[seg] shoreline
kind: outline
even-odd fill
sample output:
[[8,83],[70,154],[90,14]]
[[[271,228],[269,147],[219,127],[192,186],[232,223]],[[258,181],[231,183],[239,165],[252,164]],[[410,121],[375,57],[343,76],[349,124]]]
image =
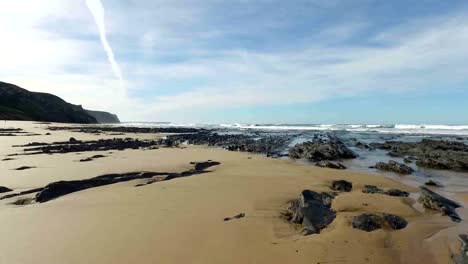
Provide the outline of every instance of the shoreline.
[[[437,212],[425,210],[415,200],[416,188],[379,176],[347,170],[342,171],[315,167],[288,160],[274,159],[251,153],[235,152],[200,146],[184,146],[184,148],[162,148],[150,150],[133,150],[73,153],[46,155],[18,156],[16,160],[2,161],[0,186],[6,186],[16,191],[40,187],[59,180],[80,180],[110,173],[127,173],[133,171],[164,171],[178,173],[192,169],[190,162],[217,161],[221,164],[200,175],[160,182],[135,188],[139,180],[117,183],[72,193],[48,202],[20,206],[9,204],[13,201],[8,199],[0,201],[0,229],[7,235],[0,239],[0,260],[6,263],[78,263],[159,263],[320,263],[338,261],[347,263],[447,263],[460,247],[457,235],[468,230],[465,220],[458,224]],[[295,227],[280,217],[290,200],[297,198],[303,189],[329,192],[330,181],[343,179],[353,183],[353,191],[337,195],[331,207],[338,213],[336,219],[319,234],[305,236]],[[72,137],[82,140],[119,137],[153,139],[162,136],[154,134],[94,135],[64,131],[44,131],[43,125],[32,122],[8,122],[11,127],[22,127],[29,132],[40,133],[41,136],[0,137],[0,158],[19,150],[10,146],[39,141],[48,142],[66,140]],[[367,212],[393,213],[405,218],[410,223],[402,230],[379,230],[368,232],[351,228],[352,216]],[[409,199],[378,194],[365,194],[361,191],[366,184],[387,188],[395,188],[412,193]],[[89,162],[77,161],[101,153],[106,156]],[[246,217],[226,222],[222,219],[244,213]],[[459,193],[456,200],[467,202],[468,193]],[[463,209],[457,210],[462,218],[467,219],[468,213]],[[12,170],[21,166],[37,167],[21,171]]]

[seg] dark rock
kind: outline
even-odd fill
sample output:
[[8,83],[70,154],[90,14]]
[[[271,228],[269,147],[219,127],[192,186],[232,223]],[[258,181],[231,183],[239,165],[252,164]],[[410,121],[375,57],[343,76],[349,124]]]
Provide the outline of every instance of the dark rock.
[[461,244],[460,253],[454,257],[454,260],[455,264],[467,264],[468,262],[468,235],[464,234],[460,234],[459,237]]
[[239,219],[245,217],[245,213],[241,213],[232,217],[230,217],[224,218],[224,221],[228,221],[236,219]]
[[365,185],[363,190],[361,191],[364,193],[369,193],[373,194],[378,193],[384,193],[385,191],[381,189],[376,186],[372,185]]
[[81,159],[78,161],[83,162],[88,162],[94,160],[91,158],[83,158],[85,159]]
[[410,159],[416,159],[418,160],[416,164],[421,167],[425,167],[434,169],[468,171],[468,146],[464,142],[456,141],[451,141],[431,139],[423,139],[419,142],[386,141],[385,143],[372,143],[371,146],[381,149],[388,150],[401,156],[408,155]]
[[363,190],[361,191],[364,193],[377,194],[375,193],[388,195],[392,196],[405,197],[408,197],[410,193],[396,189],[392,189],[386,190],[381,189],[376,186],[372,185],[365,185]]
[[391,196],[404,197],[408,197],[410,193],[396,189],[390,189],[384,192],[384,193]]
[[69,141],[61,142],[45,143],[35,142],[24,145],[16,146],[14,147],[25,147],[24,151],[25,155],[42,154],[57,154],[82,152],[91,151],[99,151],[120,150],[131,149],[148,148],[154,146],[158,146],[165,143],[164,140],[141,140],[128,138],[124,139],[119,138],[94,140],[90,141],[79,141],[71,137]]
[[302,158],[307,159],[311,161],[332,160],[343,159],[349,159],[356,158],[358,154],[356,154],[351,150],[339,139],[331,134],[328,134],[328,139],[326,140],[321,139],[317,138],[312,141],[308,141],[301,144],[298,144],[289,150],[289,157],[297,159]]
[[330,209],[332,196],[330,194],[322,193],[322,194],[308,190],[304,190],[298,199],[293,201],[289,206],[287,215],[288,219],[291,223],[301,224],[303,226],[306,235],[320,233],[320,231],[331,223],[335,219],[336,215],[334,211]]
[[10,161],[15,159],[12,158],[6,158],[2,159],[2,161]]
[[179,173],[155,172],[136,172],[120,174],[109,174],[83,180],[63,181],[54,182],[47,185],[38,192],[35,197],[35,201],[41,203],[46,202],[64,195],[96,187],[134,180],[141,179],[147,179],[155,177],[166,176],[158,181],[169,180],[176,178],[189,176],[204,173],[204,169],[220,164],[219,162],[211,162],[200,165],[197,163],[194,164],[194,169],[185,172]]
[[342,192],[350,192],[352,189],[352,183],[344,180],[336,180],[338,181],[333,181],[331,187],[329,187],[333,190],[339,191]]
[[389,229],[397,230],[405,228],[408,224],[406,220],[396,215],[383,213],[382,215],[376,214],[365,213],[354,217],[352,223],[353,228],[363,230],[369,232],[386,227],[391,228]]
[[194,169],[196,171],[200,171],[205,170],[213,166],[220,165],[220,163],[215,161],[209,161],[205,162],[193,162],[190,164],[195,164]]
[[461,204],[454,201],[448,199],[434,192],[423,186],[420,186],[421,194],[418,200],[426,208],[441,211],[444,215],[448,215],[454,222],[459,222],[462,220],[454,209],[461,207]]
[[373,214],[369,214],[365,213],[367,214],[362,214],[353,218],[352,224],[353,228],[359,229],[362,230],[369,232],[382,228],[382,219],[380,216]]
[[19,171],[24,170],[35,168],[36,167],[28,166],[24,166],[14,169],[17,170],[21,170]]
[[345,167],[343,164],[336,162],[338,163],[327,161],[320,161],[316,163],[315,166],[326,168],[339,169],[346,169],[346,165]]
[[6,188],[8,187],[0,186],[0,193],[3,193],[12,191],[12,189]]
[[384,213],[383,216],[384,221],[386,222],[389,227],[395,230],[397,230],[402,229],[406,227],[408,223],[406,220],[401,217],[397,216],[398,215],[388,214]]
[[432,180],[430,180],[424,183],[426,184],[424,185],[429,186],[438,187],[442,187],[444,186],[440,183]]
[[103,158],[107,156],[104,155],[95,155],[90,158],[94,159]]
[[374,166],[375,168],[380,170],[394,172],[400,174],[410,174],[414,172],[414,170],[410,167],[404,164],[396,162],[396,161],[391,160],[387,163],[381,162],[379,162]]
[[359,141],[354,145],[358,148],[363,149],[370,149],[370,146],[367,144],[363,143]]
[[406,158],[405,157],[403,161],[405,162],[403,163],[410,164],[414,162],[410,159]]

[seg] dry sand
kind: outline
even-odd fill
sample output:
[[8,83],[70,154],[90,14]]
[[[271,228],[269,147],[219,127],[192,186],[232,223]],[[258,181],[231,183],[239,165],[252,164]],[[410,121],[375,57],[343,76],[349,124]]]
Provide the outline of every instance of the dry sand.
[[[433,211],[426,211],[412,198],[393,197],[377,194],[363,194],[360,189],[366,184],[417,192],[415,188],[378,176],[348,171],[340,171],[313,167],[286,160],[271,159],[262,156],[204,147],[189,147],[182,149],[133,150],[108,153],[89,152],[78,154],[20,156],[11,161],[0,161],[0,185],[19,190],[40,187],[54,181],[89,178],[107,173],[138,171],[161,171],[180,172],[190,168],[189,161],[217,160],[222,164],[209,169],[209,173],[157,183],[141,187],[133,187],[140,181],[134,181],[90,189],[70,194],[45,203],[22,206],[11,205],[12,199],[0,200],[0,263],[46,263],[50,264],[97,263],[103,264],[134,263],[384,263],[451,263],[450,257],[460,246],[455,235],[468,231],[465,221],[458,224]],[[337,211],[337,218],[319,235],[303,236],[297,228],[284,221],[280,216],[289,201],[296,198],[303,189],[327,191],[330,181],[343,179],[353,182],[353,191],[338,196],[333,203],[333,209]],[[351,228],[352,217],[363,212],[383,212],[397,214],[407,219],[410,225],[399,231],[380,230],[367,232]],[[60,131],[49,136],[15,137],[0,137],[0,157],[22,150],[10,146],[37,141],[48,142],[66,140],[71,136],[80,139],[110,138],[115,136],[86,134]],[[21,127],[30,132],[45,134],[44,125],[30,122],[6,122],[1,127]],[[75,161],[97,154],[104,154],[109,157],[83,163]],[[245,212],[246,217],[225,222],[223,218],[232,216]],[[123,137],[155,138],[160,135],[129,135]],[[21,171],[11,170],[21,166],[36,166],[37,168]],[[460,212],[462,218],[468,217],[463,208]]]

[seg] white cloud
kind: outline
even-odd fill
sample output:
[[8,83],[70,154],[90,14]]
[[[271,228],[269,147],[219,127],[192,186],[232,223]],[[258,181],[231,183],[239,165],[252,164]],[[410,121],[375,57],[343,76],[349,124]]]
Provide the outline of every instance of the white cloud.
[[[388,28],[374,29],[373,35],[362,35],[373,24],[361,16],[358,20],[324,26],[312,36],[304,36],[305,41],[296,43],[294,38],[267,39],[278,43],[262,43],[262,37],[275,37],[286,22],[273,19],[250,9],[244,13],[262,17],[257,24],[240,21],[229,25],[217,24],[220,14],[214,14],[207,4],[178,1],[122,2],[106,2],[106,21],[108,36],[126,76],[127,95],[119,94],[120,86],[109,66],[99,41],[95,24],[83,1],[45,0],[35,2],[19,0],[0,4],[0,30],[2,34],[0,45],[0,80],[13,82],[29,89],[55,93],[67,100],[91,108],[112,111],[120,115],[123,120],[170,120],[173,113],[186,109],[193,111],[200,109],[224,109],[233,107],[304,103],[340,96],[353,96],[376,92],[406,92],[416,90],[439,89],[466,82],[468,78],[468,19],[462,14],[412,21]],[[360,35],[361,41],[346,42]]]

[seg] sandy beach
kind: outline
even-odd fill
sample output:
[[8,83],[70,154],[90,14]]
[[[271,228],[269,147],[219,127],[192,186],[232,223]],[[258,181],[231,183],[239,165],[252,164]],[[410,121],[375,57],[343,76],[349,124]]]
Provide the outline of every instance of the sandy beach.
[[[275,159],[260,155],[200,146],[184,146],[179,148],[139,149],[133,150],[11,156],[14,160],[0,161],[0,186],[11,188],[15,192],[42,187],[54,181],[86,179],[109,173],[123,173],[139,171],[180,173],[194,167],[189,162],[218,161],[220,165],[209,168],[206,173],[135,187],[144,180],[135,180],[93,188],[68,194],[46,202],[23,205],[12,204],[18,197],[0,200],[0,263],[110,263],[366,263],[452,263],[452,257],[459,253],[461,243],[457,239],[458,235],[468,231],[467,222],[455,223],[439,212],[425,209],[416,201],[418,189],[384,177],[345,170],[335,170],[310,166],[289,160]],[[353,183],[353,191],[336,195],[332,205],[337,218],[319,234],[304,236],[298,227],[287,222],[282,216],[290,201],[297,198],[303,189],[324,192],[329,191],[332,180],[346,180]],[[160,134],[95,135],[64,131],[50,131],[45,129],[49,125],[32,122],[2,122],[1,128],[21,128],[28,132],[40,134],[35,136],[0,136],[0,158],[6,158],[8,154],[21,153],[23,149],[11,146],[37,142],[67,141],[71,137],[81,140],[127,137],[145,139],[161,138]],[[407,227],[400,230],[383,229],[367,232],[353,228],[351,224],[353,217],[364,212],[391,213],[402,217],[408,221]],[[382,188],[395,188],[412,193],[409,197],[397,197],[362,192],[363,185],[375,185]],[[86,162],[77,161],[100,153],[105,157]],[[450,198],[466,203],[468,192]],[[468,218],[465,207],[456,210],[463,219]],[[245,217],[228,221],[222,220],[244,212]],[[14,170],[22,166],[34,167],[26,170]]]

